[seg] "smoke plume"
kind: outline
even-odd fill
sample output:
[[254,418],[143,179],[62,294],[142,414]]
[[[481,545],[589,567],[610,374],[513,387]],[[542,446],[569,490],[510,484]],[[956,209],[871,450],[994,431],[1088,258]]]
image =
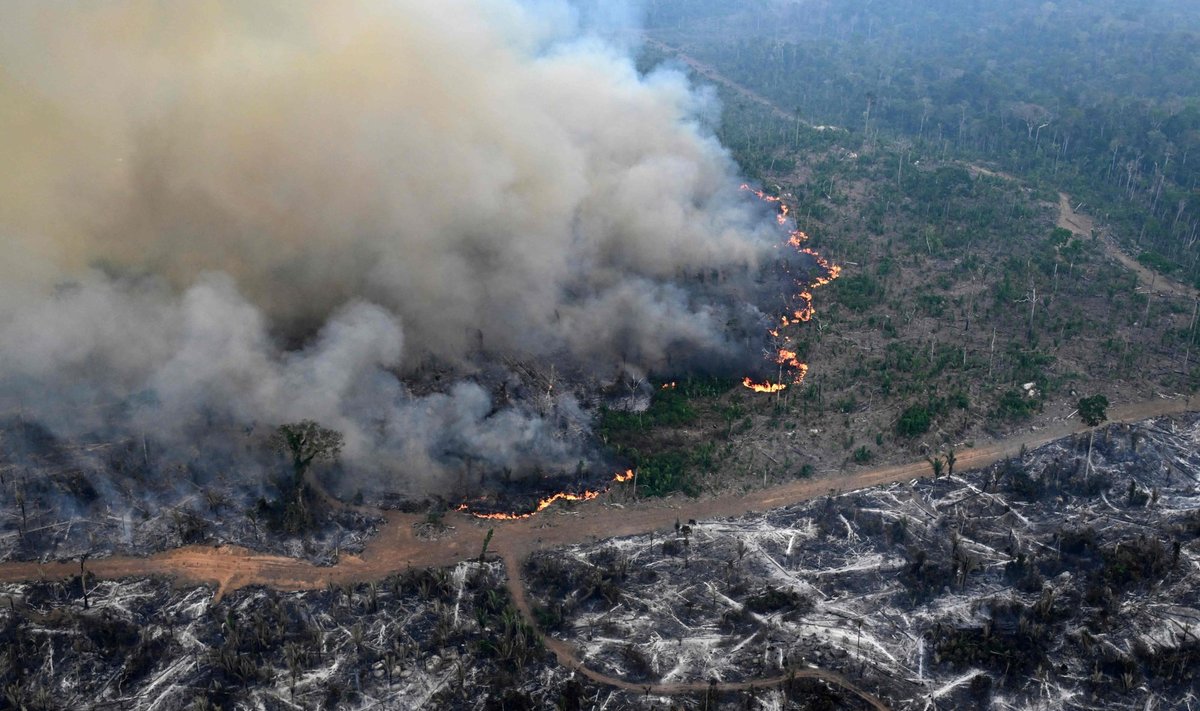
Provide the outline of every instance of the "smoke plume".
[[[588,415],[570,393],[537,387],[502,364],[539,361],[605,381],[620,372],[663,373],[693,367],[730,369],[758,352],[747,335],[760,317],[747,290],[778,236],[762,208],[738,190],[737,169],[712,134],[715,100],[675,70],[636,71],[630,8],[549,0],[402,0],[350,2],[118,0],[94,3],[11,0],[0,6],[0,218],[0,398],[64,436],[100,430],[146,432],[170,442],[202,418],[250,427],[309,417],[345,432],[347,469],[367,473],[383,486],[418,492],[451,485],[466,471],[568,468],[584,456]],[[431,372],[452,374],[440,388],[429,385]]]

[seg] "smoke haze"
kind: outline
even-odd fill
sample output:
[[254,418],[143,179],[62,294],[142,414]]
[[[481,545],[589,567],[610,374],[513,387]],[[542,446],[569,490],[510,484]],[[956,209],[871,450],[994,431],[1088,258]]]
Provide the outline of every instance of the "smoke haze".
[[[85,4],[12,0],[0,6],[0,150],[10,168],[0,175],[0,388],[7,403],[65,435],[101,429],[149,431],[168,441],[201,416],[249,426],[311,417],[346,433],[348,465],[386,486],[417,491],[441,489],[470,469],[569,467],[583,457],[587,415],[567,392],[539,392],[497,363],[535,359],[611,380],[621,369],[645,374],[695,366],[729,370],[757,352],[746,335],[761,315],[749,304],[748,283],[778,237],[772,223],[738,187],[735,166],[709,130],[717,114],[713,98],[673,70],[639,75],[631,59],[633,10],[624,4],[463,0],[367,2],[120,1]],[[458,373],[444,392],[414,396],[404,382],[432,367]],[[500,403],[491,385],[501,385],[514,399]]]

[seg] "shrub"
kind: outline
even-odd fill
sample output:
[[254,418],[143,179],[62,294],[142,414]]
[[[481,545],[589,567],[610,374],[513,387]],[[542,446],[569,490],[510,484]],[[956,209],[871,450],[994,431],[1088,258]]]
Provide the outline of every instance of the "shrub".
[[665,496],[676,491],[680,491],[690,496],[699,495],[699,488],[689,470],[690,458],[683,450],[671,450],[644,457],[639,457],[637,463],[638,477],[637,481],[639,493],[645,496]]
[[910,406],[901,414],[897,424],[897,431],[901,436],[914,437],[927,432],[930,428],[932,419],[931,414],[925,405],[915,404]]
[[992,415],[996,418],[1011,421],[1026,420],[1032,413],[1038,409],[1038,403],[1036,399],[1029,397],[1018,389],[1012,388],[1003,392]]

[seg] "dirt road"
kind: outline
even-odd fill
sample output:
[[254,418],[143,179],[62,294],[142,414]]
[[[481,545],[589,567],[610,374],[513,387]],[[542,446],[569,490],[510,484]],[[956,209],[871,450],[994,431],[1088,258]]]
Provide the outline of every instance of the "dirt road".
[[[250,585],[263,585],[283,590],[317,589],[332,583],[346,583],[376,580],[406,568],[448,566],[478,555],[488,528],[496,529],[490,548],[506,559],[521,559],[532,551],[621,536],[635,535],[672,527],[676,520],[732,517],[806,501],[836,490],[847,491],[928,476],[930,466],[923,460],[912,463],[867,469],[835,477],[798,480],[740,495],[732,494],[714,498],[653,500],[621,507],[596,501],[578,505],[569,511],[551,509],[538,516],[518,521],[484,522],[456,512],[445,517],[452,529],[434,542],[414,536],[414,525],[424,520],[422,515],[387,512],[379,534],[367,544],[361,556],[344,555],[334,567],[319,567],[307,561],[255,552],[234,546],[189,546],[144,557],[115,556],[87,562],[90,573],[105,578],[157,575],[172,576],[186,584],[216,584],[220,593]],[[958,452],[957,468],[961,470],[982,467],[1019,452],[1022,447],[1032,448],[1084,429],[1076,421],[1059,421],[1043,428],[1021,433],[995,444]],[[78,573],[78,561],[55,562],[11,562],[0,564],[0,581],[60,579]],[[1181,397],[1116,406],[1110,410],[1111,422],[1130,422],[1189,410],[1191,402]]]
[[1057,226],[1070,231],[1077,236],[1087,239],[1098,238],[1106,254],[1119,263],[1134,272],[1143,286],[1152,293],[1166,294],[1193,300],[1200,299],[1200,293],[1195,289],[1168,277],[1159,274],[1148,268],[1126,253],[1117,245],[1111,233],[1106,229],[1096,230],[1094,221],[1091,217],[1075,211],[1071,204],[1070,196],[1060,191],[1059,200]]
[[[819,679],[852,693],[879,711],[887,711],[888,707],[877,698],[837,672],[811,667],[796,667],[784,675],[760,678],[750,681],[716,683],[700,682],[664,684],[658,683],[636,683],[603,674],[585,666],[567,642],[543,634],[543,643],[555,656],[560,665],[572,670],[599,684],[632,692],[668,696],[694,693],[740,691],[778,687],[793,679],[804,678]],[[509,572],[507,587],[518,609],[526,620],[534,619],[526,591],[519,574],[521,561],[510,552],[504,553],[504,562]]]
[[[528,624],[536,626],[521,573],[521,563],[532,551],[671,528],[679,520],[733,517],[811,500],[831,492],[855,490],[928,476],[930,467],[923,461],[870,469],[830,478],[800,480],[746,494],[696,500],[659,500],[620,507],[596,501],[518,521],[485,522],[457,513],[446,517],[452,528],[434,542],[415,537],[414,526],[425,519],[421,515],[386,512],[384,525],[359,556],[345,555],[333,567],[320,567],[302,560],[260,553],[234,546],[189,546],[145,557],[116,556],[87,562],[87,572],[102,578],[166,576],[188,585],[216,584],[218,597],[244,586],[261,585],[287,591],[319,589],[334,584],[371,581],[411,567],[449,566],[478,555],[488,528],[496,531],[490,548],[507,564],[509,593]],[[638,693],[669,695],[777,687],[794,678],[816,678],[855,694],[874,709],[888,709],[880,700],[836,672],[814,668],[795,668],[785,675],[740,682],[710,684],[705,682],[654,684],[630,682],[586,668],[567,642],[544,636],[544,643],[562,665],[600,684]],[[1085,429],[1076,422],[1058,422],[987,446],[958,452],[956,464],[960,471],[984,467],[1020,452]],[[647,43],[678,58],[699,75],[721,85],[786,120],[798,120],[794,114],[674,47],[649,38]],[[1098,233],[1107,254],[1131,270],[1154,292],[1200,299],[1197,290],[1156,274],[1123,252],[1107,232]],[[79,572],[78,561],[43,562],[12,562],[0,564],[0,582],[63,579]],[[1191,402],[1181,397],[1141,402],[1112,409],[1111,422],[1131,422],[1190,410]],[[1093,219],[1073,210],[1068,194],[1059,193],[1058,226],[1089,239],[1095,234]],[[1011,179],[1015,177],[971,165],[971,173]]]
[[[777,117],[787,121],[798,121],[796,113],[787,110],[766,97],[724,75],[714,67],[687,54],[681,49],[652,38],[646,37],[644,40],[646,44],[674,57],[685,64],[696,74],[714,83],[719,84],[738,95],[763,107]],[[801,125],[820,130],[846,130],[835,126],[817,126],[801,120]]]
[[690,56],[678,48],[648,37],[644,39],[646,44],[662,52],[673,56],[685,64],[698,75],[723,86],[739,95],[767,109],[772,113],[785,120],[794,120],[795,116],[774,103],[765,97],[723,75],[713,67]]
[[[692,500],[656,500],[622,508],[593,501],[567,512],[551,510],[534,518],[508,522],[483,522],[458,513],[447,517],[453,528],[435,542],[415,537],[414,525],[424,519],[419,515],[388,512],[382,529],[359,556],[345,556],[333,567],[318,567],[306,561],[259,553],[232,546],[209,547],[190,546],[142,558],[117,556],[87,562],[88,572],[103,578],[170,576],[184,584],[217,584],[217,596],[247,585],[263,585],[282,590],[312,590],[330,584],[375,580],[410,567],[448,566],[478,555],[488,528],[495,528],[491,550],[501,556],[508,568],[509,589],[517,606],[530,624],[534,624],[519,565],[531,551],[670,528],[679,520],[731,517],[806,501],[836,490],[847,491],[928,476],[928,463],[921,461],[902,465],[873,468],[834,478],[799,480],[742,495]],[[1017,453],[1024,447],[1032,448],[1085,429],[1076,421],[1059,421],[991,445],[958,452],[957,465],[960,470],[980,468]],[[546,637],[545,643],[562,664],[599,683],[638,692],[669,694],[704,692],[710,684],[639,684],[610,677],[586,668],[566,643]],[[818,678],[852,692],[877,709],[887,708],[877,699],[834,672],[802,667],[787,676],[716,685],[715,691],[732,691],[783,684],[789,677]],[[71,576],[78,571],[78,562],[67,561],[50,563],[12,562],[0,565],[0,581],[53,580]],[[1190,410],[1190,399],[1180,398],[1155,400],[1115,407],[1109,412],[1112,422],[1131,422]]]

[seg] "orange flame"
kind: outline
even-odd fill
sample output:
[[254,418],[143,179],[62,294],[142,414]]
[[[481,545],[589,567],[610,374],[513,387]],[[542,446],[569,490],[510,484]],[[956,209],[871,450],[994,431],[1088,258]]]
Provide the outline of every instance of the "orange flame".
[[[782,329],[810,321],[816,314],[811,290],[828,284],[840,276],[842,268],[817,254],[813,249],[804,246],[810,237],[802,230],[797,229],[790,231],[786,243],[799,252],[810,256],[825,273],[813,278],[807,285],[799,284],[801,290],[793,297],[799,304],[790,315],[781,316],[778,326],[769,330],[769,334],[776,339],[781,338]],[[778,364],[791,370],[792,384],[798,385],[803,382],[809,369],[807,364],[801,362],[795,352],[781,347],[775,359]],[[787,225],[791,212],[790,207],[780,197],[772,196],[743,184],[741,188],[752,192],[761,199],[779,205],[779,212],[776,217],[778,224]],[[787,384],[769,382],[757,383],[747,376],[742,383],[745,387],[759,393],[777,393],[787,389]]]
[[776,393],[785,390],[788,386],[784,384],[777,384],[769,382],[759,383],[755,383],[750,377],[746,377],[743,382],[744,387],[758,393]]
[[677,383],[673,381],[673,382],[663,384],[661,387],[662,390],[675,389],[677,385]]
[[[478,519],[491,520],[521,520],[530,518],[543,511],[558,501],[564,501],[579,502],[592,500],[597,498],[611,489],[611,485],[599,491],[587,490],[580,493],[564,492],[559,492],[545,498],[540,499],[534,510],[526,513],[479,513],[471,511],[467,503],[461,504],[456,510]],[[612,483],[622,483],[630,481],[635,477],[632,469],[614,475]]]

